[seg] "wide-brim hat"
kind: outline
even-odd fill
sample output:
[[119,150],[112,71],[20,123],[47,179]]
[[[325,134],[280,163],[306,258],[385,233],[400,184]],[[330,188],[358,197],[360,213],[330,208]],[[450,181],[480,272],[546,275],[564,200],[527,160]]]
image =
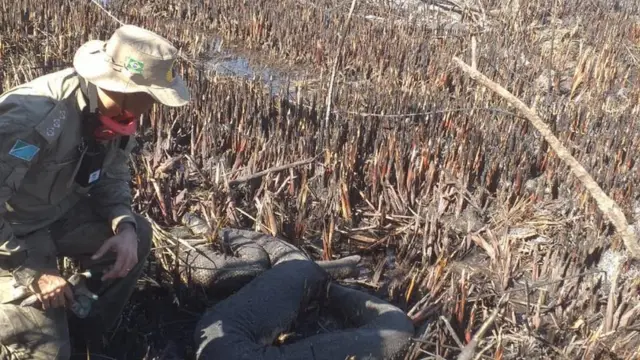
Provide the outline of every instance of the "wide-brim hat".
[[73,61],[73,65],[78,74],[98,87],[107,90],[124,93],[143,92],[148,94],[161,104],[174,107],[182,106],[188,103],[190,99],[189,92],[182,78],[175,74],[174,65],[178,55],[177,49],[166,39],[152,32],[133,25],[124,25],[116,30],[108,41],[94,40],[88,41],[77,50]]

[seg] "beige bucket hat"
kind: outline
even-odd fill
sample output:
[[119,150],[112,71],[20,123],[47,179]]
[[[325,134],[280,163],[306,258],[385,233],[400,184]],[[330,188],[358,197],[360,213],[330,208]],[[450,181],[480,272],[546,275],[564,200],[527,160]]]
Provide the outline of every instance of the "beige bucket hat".
[[116,30],[108,41],[92,40],[81,46],[77,51],[73,61],[73,65],[78,74],[98,87],[107,90],[124,93],[145,92],[164,105],[175,107],[182,106],[188,103],[190,99],[189,92],[182,78],[175,74],[173,67],[178,55],[177,49],[166,39],[152,32],[133,25],[124,25]]

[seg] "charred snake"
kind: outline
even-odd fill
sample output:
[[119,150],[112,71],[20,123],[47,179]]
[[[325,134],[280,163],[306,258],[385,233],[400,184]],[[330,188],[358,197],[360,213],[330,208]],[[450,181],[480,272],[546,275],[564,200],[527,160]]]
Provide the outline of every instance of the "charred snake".
[[[188,264],[181,276],[210,291],[230,295],[206,311],[198,321],[194,336],[198,359],[271,360],[394,359],[414,335],[414,325],[403,311],[389,303],[365,292],[337,284],[332,280],[356,276],[360,256],[354,256],[332,261],[313,261],[294,246],[278,238],[246,230],[222,229],[219,233],[223,247],[233,255],[223,255],[204,244],[181,250],[180,259]],[[345,324],[344,328],[333,332],[312,335],[289,344],[273,345],[279,334],[292,328],[297,320],[311,303],[319,303],[323,313],[338,318]]]

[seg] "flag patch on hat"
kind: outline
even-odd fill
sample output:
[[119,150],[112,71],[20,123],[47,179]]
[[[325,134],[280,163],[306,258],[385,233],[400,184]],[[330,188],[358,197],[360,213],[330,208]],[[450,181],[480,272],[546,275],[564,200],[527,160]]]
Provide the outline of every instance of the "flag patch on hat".
[[127,57],[125,61],[124,67],[130,72],[136,74],[142,74],[144,67],[144,63],[133,58],[129,57]]
[[166,79],[169,83],[173,82],[174,76],[174,65],[175,61],[174,61],[171,66],[168,70],[166,74]]
[[9,152],[9,156],[10,155],[20,159],[27,161],[31,161],[40,150],[37,146],[33,145],[21,140],[17,140],[13,147]]

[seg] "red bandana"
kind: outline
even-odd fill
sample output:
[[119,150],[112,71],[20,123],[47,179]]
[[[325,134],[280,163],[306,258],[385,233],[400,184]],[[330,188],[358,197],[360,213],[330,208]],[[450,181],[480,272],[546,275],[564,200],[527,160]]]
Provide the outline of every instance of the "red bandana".
[[135,115],[125,110],[123,113],[114,117],[109,117],[102,115],[98,115],[101,125],[95,130],[94,135],[98,140],[104,140],[106,141],[111,140],[119,136],[131,136],[136,132],[137,126],[137,119]]

